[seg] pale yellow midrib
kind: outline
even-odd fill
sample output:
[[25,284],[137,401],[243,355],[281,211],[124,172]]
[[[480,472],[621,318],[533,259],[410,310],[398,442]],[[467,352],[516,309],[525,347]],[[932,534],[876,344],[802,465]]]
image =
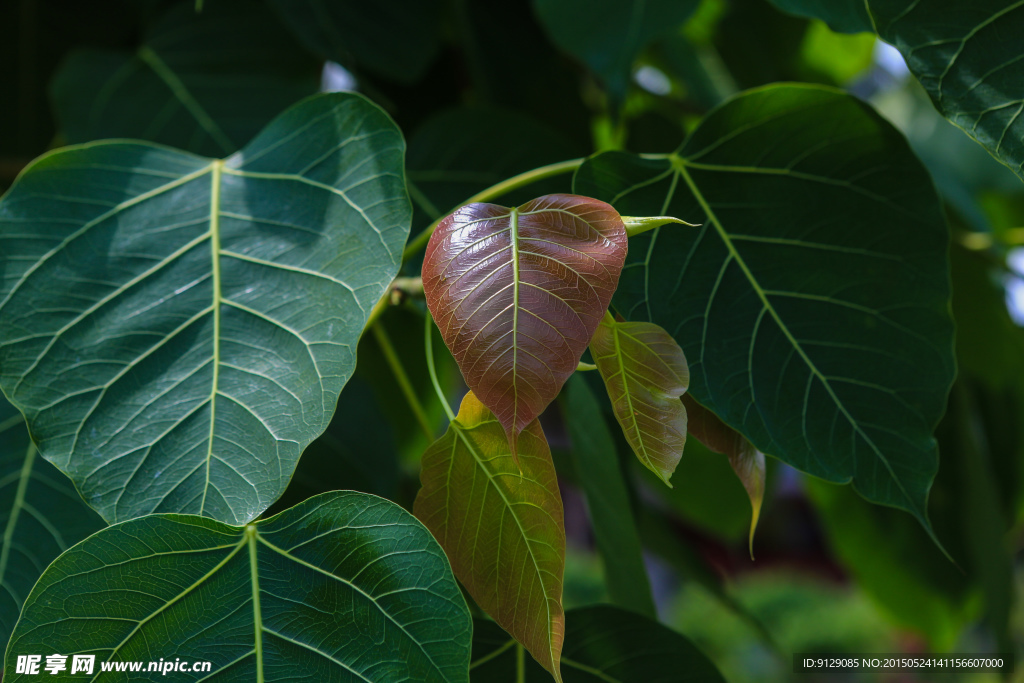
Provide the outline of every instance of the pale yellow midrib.
[[211,165],[210,233],[212,270],[212,302],[214,320],[213,341],[213,375],[211,383],[210,404],[210,426],[208,438],[208,451],[205,464],[205,480],[199,514],[204,513],[207,494],[210,486],[210,475],[216,420],[216,401],[219,385],[221,318],[222,299],[221,294],[220,245],[220,228],[219,223],[220,213],[221,173],[224,160],[214,160]]

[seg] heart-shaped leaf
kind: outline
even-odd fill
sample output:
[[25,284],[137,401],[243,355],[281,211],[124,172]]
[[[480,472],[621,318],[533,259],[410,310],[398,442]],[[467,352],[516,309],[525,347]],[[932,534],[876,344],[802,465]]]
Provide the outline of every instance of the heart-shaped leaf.
[[[598,605],[570,610],[566,616],[567,629],[563,662],[564,683],[724,683],[724,679],[710,660],[692,643],[681,635],[654,620],[629,611],[607,605]],[[478,619],[474,621],[473,654],[471,677],[472,683],[549,683],[551,677],[534,663],[517,661],[521,656],[514,641],[492,622]]]
[[105,138],[135,138],[167,144],[200,154],[222,156],[237,151],[285,108],[319,90],[321,64],[304,52],[267,6],[247,0],[216,0],[197,14],[192,0],[177,3],[149,28],[141,45],[132,52],[88,49],[72,52],[53,79],[52,94],[61,131],[70,144]]
[[566,385],[564,418],[572,443],[571,456],[578,480],[586,496],[588,510],[597,548],[602,560],[605,585],[610,598],[620,606],[655,617],[656,610],[643,557],[643,550],[638,534],[627,484],[622,472],[616,446],[597,400],[584,378],[577,373]]
[[981,0],[966,2],[955,0],[933,0],[929,3],[910,0],[869,0],[868,5],[880,37],[900,50],[912,72],[922,84],[938,110],[1024,180],[1024,62],[1021,58],[1021,37],[1024,33],[1024,4],[1004,0]]
[[555,471],[540,422],[534,421],[521,435],[518,465],[513,459],[502,428],[487,408],[470,391],[463,400],[458,415],[444,435],[423,454],[421,476],[423,485],[414,504],[415,515],[430,529],[447,553],[456,576],[482,608],[529,650],[533,657],[559,680],[559,662],[564,630],[564,617],[561,604],[565,546],[563,510]]
[[[16,656],[36,653],[95,654],[94,678],[102,675],[103,662],[210,661],[205,677],[231,681],[277,681],[294,680],[466,682],[473,628],[468,610],[442,551],[424,527],[395,503],[357,492],[334,492],[317,496],[272,518],[240,528],[192,515],[154,515],[122,523],[101,531],[60,556],[43,575],[29,597],[7,652],[4,680],[31,681],[36,676],[15,674]],[[145,670],[131,680],[165,681],[166,672]]]
[[44,457],[70,476],[87,502],[111,522],[155,512],[189,512],[235,523],[250,522],[283,492],[301,451],[327,427],[340,391],[354,369],[356,344],[372,307],[397,272],[411,214],[402,176],[403,142],[399,130],[379,108],[355,93],[312,97],[284,113],[243,150],[225,160],[213,160],[143,143],[111,141],[58,150],[35,161],[0,202],[0,253],[5,254],[0,285],[0,386],[26,416]]
[[743,485],[749,497],[752,511],[748,541],[750,552],[753,557],[753,540],[764,498],[766,482],[766,464],[764,454],[759,451],[742,435],[720,420],[716,415],[688,395],[683,397],[682,401],[687,411],[689,433],[711,450],[727,456],[731,467]]
[[604,382],[616,417],[628,442],[642,464],[657,474],[667,485],[681,458],[687,433],[687,412],[680,399],[689,384],[689,372],[683,351],[672,337],[662,328],[650,322],[618,322],[607,313],[594,335],[590,345],[591,353]]
[[627,248],[626,230],[618,213],[607,204],[584,196],[546,195],[516,208],[479,203],[461,207],[442,221],[428,243],[423,266],[423,282],[428,306],[469,387],[503,424],[515,458],[518,434],[548,406],[577,366],[616,289]]
[[575,191],[612,201],[624,215],[668,214],[704,225],[700,228],[666,226],[635,238],[615,303],[626,319],[651,321],[666,328],[686,351],[694,397],[763,451],[819,477],[852,485],[869,500],[909,510],[927,527],[926,498],[938,464],[933,430],[943,412],[954,371],[948,256],[949,233],[932,181],[901,135],[868,106],[844,93],[823,87],[784,85],[745,92],[710,113],[678,152],[655,160],[612,151],[589,159],[578,171]]
[[23,417],[0,395],[0,527],[3,535],[0,557],[0,643],[7,644],[25,599],[42,572],[61,552],[104,526],[103,521],[83,501],[68,479],[53,466],[40,457],[35,446],[31,441]]

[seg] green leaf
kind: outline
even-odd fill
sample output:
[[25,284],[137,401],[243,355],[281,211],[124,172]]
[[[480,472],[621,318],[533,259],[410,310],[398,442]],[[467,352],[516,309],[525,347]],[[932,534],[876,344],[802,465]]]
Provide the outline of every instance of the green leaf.
[[787,13],[803,17],[822,19],[833,31],[845,33],[873,32],[874,28],[868,12],[865,0],[770,0],[777,8]]
[[868,4],[879,36],[899,49],[911,71],[926,89],[937,109],[1024,180],[1024,78],[1024,62],[1020,58],[1020,37],[1024,32],[1024,4],[1002,0],[982,0],[965,4],[956,0],[935,0],[925,3],[908,0],[869,0]]
[[41,458],[30,438],[21,414],[0,395],[0,527],[3,537],[0,553],[0,643],[7,643],[26,597],[45,567],[66,549],[104,526],[103,522],[83,501],[70,482],[54,467]]
[[671,336],[659,326],[648,322],[618,322],[607,313],[591,340],[590,350],[607,390],[615,416],[628,442],[641,463],[656,474],[671,488],[670,479],[682,455],[687,432],[687,412],[680,399],[689,384],[689,373],[683,351]]
[[559,681],[559,663],[564,631],[564,618],[561,602],[565,555],[565,536],[562,505],[555,471],[544,433],[536,420],[521,434],[518,463],[513,459],[502,426],[471,391],[464,399],[457,416],[446,433],[423,454],[421,477],[423,485],[414,503],[415,514],[434,534],[452,562],[453,571],[477,603],[520,642]]
[[[472,629],[469,611],[440,548],[423,526],[394,503],[352,491],[320,495],[270,519],[240,528],[192,515],[154,515],[122,523],[99,532],[57,558],[32,591],[7,652],[5,680],[35,680],[32,676],[13,674],[16,655],[36,653],[95,654],[97,676],[102,662],[176,660],[212,662],[210,677],[231,681],[311,679],[345,681],[467,681]],[[132,674],[132,680],[167,681],[159,671]]]
[[440,46],[440,24],[442,4],[439,0],[377,0],[368,3],[357,0],[270,0],[271,4],[311,50],[324,58],[350,66],[362,66],[395,81],[406,83],[417,81],[432,61]]
[[732,469],[748,494],[752,510],[748,543],[751,556],[753,559],[753,541],[764,498],[767,478],[765,456],[752,445],[747,439],[724,423],[712,412],[698,403],[688,394],[682,400],[687,412],[689,434],[717,453],[726,455]]
[[809,473],[834,482],[849,482],[870,501],[907,509],[927,527],[926,498],[938,464],[933,430],[943,411],[954,372],[947,249],[949,235],[931,179],[897,131],[857,99],[826,87],[783,85],[741,93],[707,116],[678,153],[651,160],[613,151],[590,159],[577,172],[575,192],[611,201],[622,214],[668,214],[704,224],[699,230],[662,228],[634,239],[614,304],[628,320],[650,320],[670,331],[687,354],[694,398],[748,438],[758,449]]
[[633,515],[629,493],[612,437],[596,399],[582,376],[574,376],[568,381],[565,402],[565,421],[572,443],[571,451],[576,473],[585,495],[598,551],[601,557],[608,594],[616,604],[656,618],[650,584],[643,560],[643,551]]
[[[563,674],[565,683],[697,683],[724,683],[724,679],[709,659],[686,638],[654,620],[626,610],[606,605],[571,609],[566,616],[566,645],[563,657]],[[515,643],[492,622],[476,619],[474,623],[473,656],[470,672],[472,683],[547,683],[551,677],[532,662],[521,662]]]
[[514,458],[517,454],[517,436],[549,405],[575,370],[615,291],[627,248],[627,235],[621,217],[608,204],[586,197],[557,194],[540,197],[515,208],[475,202],[459,209],[443,220],[429,239],[423,263],[423,284],[428,306],[470,389],[496,416],[505,429]]
[[370,310],[395,275],[408,232],[409,208],[402,175],[403,138],[386,114],[357,94],[332,94],[311,98],[288,110],[240,152],[224,160],[212,160],[148,144],[112,141],[58,150],[35,161],[0,202],[0,252],[18,255],[6,261],[0,288],[0,386],[24,413],[43,455],[71,477],[87,502],[111,522],[154,512],[188,512],[241,524],[254,519],[283,492],[301,451],[328,426],[338,395],[355,367],[355,347]]
[[177,3],[146,32],[141,45],[134,52],[90,49],[72,52],[54,78],[52,91],[59,127],[70,144],[105,138],[136,138],[165,144],[208,156],[222,156],[239,150],[282,110],[319,89],[321,63],[307,56],[266,6],[247,0],[219,0],[197,15],[191,2]]
[[613,100],[620,102],[625,98],[634,62],[652,40],[675,31],[693,14],[699,3],[694,0],[648,0],[644,2],[625,2],[619,0],[533,0],[535,11],[554,42],[564,50],[582,61],[603,80]]

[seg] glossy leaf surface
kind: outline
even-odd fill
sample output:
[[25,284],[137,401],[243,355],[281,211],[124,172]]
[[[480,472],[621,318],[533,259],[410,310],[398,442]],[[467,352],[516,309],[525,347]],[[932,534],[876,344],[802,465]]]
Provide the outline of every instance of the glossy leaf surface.
[[765,455],[756,449],[746,438],[723,422],[709,410],[699,404],[689,395],[683,398],[689,420],[689,434],[713,451],[726,455],[731,466],[749,496],[752,511],[749,536],[749,546],[753,554],[753,540],[764,498],[766,481],[766,468]]
[[104,138],[135,138],[161,143],[208,156],[223,156],[237,151],[285,108],[319,90],[321,63],[306,55],[268,7],[245,0],[217,0],[197,14],[192,1],[179,2],[150,27],[137,51],[87,50],[72,53],[55,76],[52,90],[59,127],[69,143],[77,143]]
[[518,434],[544,411],[575,369],[614,293],[627,249],[626,232],[619,214],[606,203],[575,195],[546,195],[516,208],[480,203],[462,207],[443,220],[430,239],[423,263],[423,283],[428,305],[470,388],[501,422],[516,455]]
[[85,504],[68,479],[40,456],[30,439],[22,416],[0,395],[0,527],[3,538],[0,548],[0,643],[7,643],[26,597],[42,572],[61,552],[104,526],[102,519]]
[[868,12],[866,0],[771,0],[772,4],[785,12],[799,16],[817,18],[825,21],[833,31],[844,33],[873,32],[874,28]]
[[409,208],[402,176],[403,139],[384,112],[357,94],[333,94],[311,98],[284,113],[242,151],[221,162],[143,143],[103,142],[56,151],[35,161],[0,203],[0,253],[19,255],[5,260],[0,288],[0,382],[10,399],[24,411],[43,455],[71,477],[87,502],[111,522],[154,512],[189,512],[240,524],[252,520],[282,493],[302,449],[327,427],[340,391],[355,367],[355,346],[369,312],[395,274],[408,230]]
[[620,101],[625,97],[634,62],[646,46],[657,36],[667,34],[680,27],[699,5],[695,0],[647,0],[643,2],[622,2],[617,0],[534,0],[534,6],[538,16],[554,42],[560,47],[582,61],[603,79],[613,98]]
[[543,431],[536,420],[521,435],[518,464],[513,460],[502,426],[471,391],[464,399],[457,417],[444,435],[423,454],[421,476],[423,485],[414,504],[415,514],[437,538],[452,563],[453,571],[475,600],[493,618],[527,648],[534,658],[557,678],[565,625],[561,602],[564,567],[565,539],[562,504],[555,471]]
[[583,376],[575,375],[568,382],[565,394],[564,419],[570,435],[574,468],[584,493],[598,551],[601,557],[605,583],[609,596],[619,606],[656,618],[656,611],[643,558],[643,549],[639,538],[626,479],[623,474],[613,438],[597,400]]
[[[566,616],[566,643],[563,659],[563,681],[567,683],[724,683],[724,679],[709,659],[686,638],[656,621],[627,610],[605,605],[571,609]],[[525,662],[522,677],[517,677],[517,653],[514,641],[492,622],[476,619],[474,623],[473,656],[470,672],[472,683],[548,683],[550,676],[532,662]]]
[[[354,492],[335,492],[318,496],[267,520],[240,528],[192,515],[157,515],[129,521],[106,529],[65,553],[46,571],[30,595],[6,655],[4,680],[27,681],[37,677],[15,674],[15,656],[30,653],[95,654],[97,675],[102,662],[165,660],[211,661],[210,678],[226,681],[280,681],[310,678],[327,681],[423,681],[453,683],[467,681],[472,629],[469,612],[442,551],[424,527],[398,506],[380,498]],[[160,672],[132,673],[131,680],[166,680]]]
[[1006,0],[984,0],[966,3],[955,0],[935,0],[923,3],[910,0],[870,0],[868,4],[879,36],[899,49],[911,71],[926,89],[937,109],[1024,180],[1024,62],[1020,57],[1021,37],[1024,33],[1024,5]]
[[906,509],[927,525],[926,498],[938,464],[933,430],[943,410],[954,372],[948,267],[948,231],[931,180],[900,134],[868,107],[840,91],[812,86],[775,86],[743,93],[712,112],[691,135],[680,152],[662,159],[643,159],[616,151],[589,159],[576,175],[575,191],[611,201],[625,215],[668,214],[704,225],[700,228],[664,227],[636,238],[616,296],[616,307],[629,320],[650,320],[668,329],[686,352],[694,398],[752,441],[755,447],[812,474],[836,482],[849,482],[869,500]]
[[642,463],[654,472],[668,485],[683,452],[687,430],[687,412],[680,399],[689,384],[689,372],[682,349],[662,327],[648,322],[618,322],[610,315],[606,315],[591,340],[590,350],[604,382],[616,417],[632,449]]
[[442,4],[439,0],[377,0],[370,2],[355,0],[270,0],[287,23],[311,50],[323,57],[350,66],[362,66],[400,83],[418,80],[439,48],[439,33]]

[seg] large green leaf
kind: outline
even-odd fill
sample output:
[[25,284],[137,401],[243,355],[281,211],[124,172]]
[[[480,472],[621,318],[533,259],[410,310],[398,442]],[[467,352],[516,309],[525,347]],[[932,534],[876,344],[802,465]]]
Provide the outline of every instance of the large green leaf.
[[[605,605],[571,609],[566,616],[566,640],[563,658],[563,681],[567,683],[724,683],[724,679],[709,659],[686,638],[656,621],[627,610]],[[549,683],[551,676],[533,662],[524,660],[514,641],[491,621],[474,620],[473,659],[470,669],[472,683]]]
[[471,391],[464,399],[458,415],[445,434],[423,454],[422,487],[414,504],[415,515],[430,529],[450,558],[454,572],[476,602],[531,652],[534,658],[559,680],[559,662],[565,627],[561,601],[565,556],[565,536],[562,505],[555,471],[544,433],[536,420],[521,435],[518,464],[513,458],[502,426]]
[[26,597],[44,569],[64,550],[104,526],[102,521],[83,501],[70,482],[54,467],[41,458],[30,439],[22,415],[0,395],[0,528],[3,534],[0,550],[0,643],[7,643]]
[[602,78],[612,97],[619,102],[625,97],[634,61],[652,40],[679,28],[696,9],[699,3],[694,0],[647,0],[643,2],[628,2],[619,0],[533,0],[536,12],[555,43],[582,61]]
[[372,2],[357,0],[269,0],[307,46],[323,57],[350,66],[363,66],[395,81],[408,82],[417,80],[429,65],[440,45],[440,19],[442,4],[441,0],[376,0]]
[[[95,674],[101,676],[101,662],[206,661],[213,663],[206,677],[226,681],[283,681],[307,678],[328,681],[467,681],[472,629],[469,611],[440,548],[423,526],[394,503],[352,491],[320,495],[267,520],[240,528],[191,515],[153,515],[109,527],[66,552],[46,571],[30,595],[5,657],[5,681],[35,680],[33,676],[14,674],[17,655],[52,652],[96,655]],[[166,680],[161,672],[132,673],[131,680]]]
[[669,330],[687,353],[693,397],[751,440],[757,448],[814,475],[836,482],[849,482],[871,501],[907,509],[927,526],[926,499],[938,462],[933,430],[942,413],[954,371],[947,249],[950,236],[928,175],[897,131],[856,98],[828,88],[786,85],[745,92],[710,113],[678,152],[662,158],[639,158],[615,151],[592,158],[577,172],[575,191],[610,201],[625,215],[675,215],[703,227],[667,226],[634,239],[614,304],[628,319],[653,321]]
[[612,600],[620,606],[655,617],[656,613],[649,580],[643,560],[643,553],[631,505],[630,497],[612,436],[595,396],[582,377],[574,376],[569,380],[565,394],[565,420],[572,443],[573,465],[585,495],[598,551],[602,560],[606,587]]
[[217,0],[196,14],[192,0],[176,4],[150,28],[135,52],[90,49],[71,53],[53,80],[52,93],[60,129],[70,144],[105,138],[135,138],[162,143],[204,155],[221,156],[237,151],[284,109],[319,89],[320,62],[307,56],[266,5],[245,0]]
[[865,0],[769,0],[777,7],[786,12],[800,16],[817,18],[826,22],[832,30],[844,33],[870,32],[874,30],[867,8]]
[[87,502],[111,522],[155,512],[189,512],[240,524],[252,520],[282,493],[302,449],[328,426],[339,392],[354,369],[356,345],[369,312],[397,271],[410,213],[402,175],[403,144],[400,132],[382,111],[357,94],[332,94],[311,98],[285,112],[243,150],[225,160],[208,159],[149,144],[113,141],[58,150],[35,161],[0,203],[0,331],[0,386],[25,414],[43,455],[71,477]]
[[1021,37],[1024,33],[1024,3],[1010,0],[982,0],[966,3],[959,0],[933,0],[926,2],[911,0],[869,0],[868,4],[879,36],[899,49],[911,70],[928,92],[938,110],[1024,180],[1024,62],[1021,58]]

